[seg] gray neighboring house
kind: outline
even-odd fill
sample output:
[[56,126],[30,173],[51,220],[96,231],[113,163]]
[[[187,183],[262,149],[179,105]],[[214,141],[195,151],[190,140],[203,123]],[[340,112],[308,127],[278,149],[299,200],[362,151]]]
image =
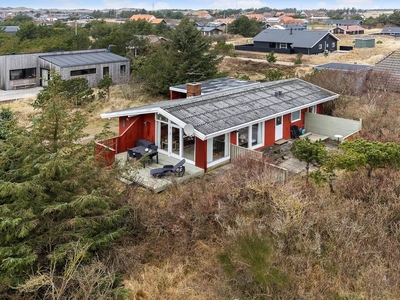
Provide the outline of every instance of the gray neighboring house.
[[222,30],[219,29],[214,27],[197,27],[198,30],[204,35],[210,36],[213,35],[221,35],[223,33]]
[[400,37],[400,27],[384,27],[380,33],[382,35],[389,35],[397,37]]
[[306,30],[282,30],[266,29],[253,38],[253,44],[241,45],[235,46],[236,50],[252,51],[259,52],[270,52],[291,54],[296,53],[300,53],[308,55],[322,53],[326,50],[330,52],[337,50],[337,44],[338,38],[328,31]]
[[341,26],[353,26],[360,25],[362,24],[362,20],[342,19],[344,20],[334,19],[329,19],[324,21],[326,25]]
[[96,87],[101,78],[108,73],[112,78],[114,83],[118,84],[128,81],[130,74],[130,60],[126,58],[112,53],[106,49],[97,49],[95,50],[61,51],[45,53],[17,54],[6,55],[0,56],[0,64],[2,67],[0,70],[0,89],[7,90],[26,88],[40,86],[47,86],[47,83],[50,78],[50,71],[53,70],[61,74],[63,80],[67,80],[72,78],[81,77],[86,78],[90,87]]
[[0,30],[3,30],[5,33],[10,34],[16,34],[16,32],[21,28],[18,26],[2,26],[1,25]]
[[342,74],[341,81],[343,85],[347,85],[349,92],[356,93],[361,92],[368,77],[370,73],[373,69],[373,66],[369,65],[359,64],[355,63],[353,64],[347,63],[332,62],[324,64],[318,65],[313,67],[314,70],[322,71],[324,70],[332,72],[333,77],[337,78],[339,73]]

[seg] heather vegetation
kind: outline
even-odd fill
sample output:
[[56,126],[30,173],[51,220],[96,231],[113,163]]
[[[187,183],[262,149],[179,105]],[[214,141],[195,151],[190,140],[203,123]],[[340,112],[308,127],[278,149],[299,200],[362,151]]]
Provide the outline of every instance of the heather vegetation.
[[[148,103],[152,98],[137,87],[145,85],[165,88],[178,79],[150,76],[159,67],[171,67],[200,58],[198,69],[178,68],[175,76],[183,81],[199,70],[211,70],[214,76],[218,70],[216,53],[208,52],[209,41],[200,39],[185,20],[172,39],[176,45],[145,49],[147,57],[136,61],[134,71],[145,70],[139,84],[137,79],[121,87],[112,86],[109,78],[104,79],[103,92],[108,100],[96,99],[83,82],[63,81],[54,73],[49,84],[32,104],[34,111],[29,117],[27,126],[21,126],[19,116],[5,106],[0,113],[0,299],[247,299],[400,299],[400,173],[400,127],[398,93],[389,90],[391,80],[388,74],[374,72],[362,78],[358,73],[314,72],[303,79],[340,94],[340,98],[324,106],[324,112],[335,116],[363,120],[363,128],[355,140],[341,144],[336,151],[327,152],[321,143],[311,144],[307,139],[294,145],[293,152],[299,159],[320,167],[318,171],[291,175],[285,183],[276,180],[266,159],[259,161],[244,157],[234,162],[221,173],[211,170],[203,176],[181,184],[174,181],[169,189],[157,195],[134,184],[126,186],[117,180],[121,170],[103,167],[93,154],[94,143],[83,144],[84,130],[91,115],[97,118],[100,111],[120,109],[122,100],[115,97],[117,90],[128,106]],[[266,69],[260,68],[266,81],[287,76],[265,61]],[[111,32],[100,22],[97,33],[99,42]],[[198,47],[194,48],[182,37],[191,37]],[[100,138],[110,136],[106,127]],[[253,70],[256,62],[246,65]],[[295,74],[291,68],[286,74]]]

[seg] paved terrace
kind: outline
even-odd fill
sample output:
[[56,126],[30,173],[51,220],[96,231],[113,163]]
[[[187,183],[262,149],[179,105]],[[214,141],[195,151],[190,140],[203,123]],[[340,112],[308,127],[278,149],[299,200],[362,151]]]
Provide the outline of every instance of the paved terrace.
[[32,98],[36,97],[39,92],[44,88],[40,87],[35,87],[33,88],[24,89],[16,90],[11,90],[5,91],[0,89],[0,102],[14,101],[15,100],[21,99]]
[[[294,139],[290,139],[285,143],[281,145],[275,145],[268,147],[263,150],[263,154],[268,157],[272,160],[274,165],[275,164],[281,167],[287,169],[289,174],[297,174],[305,171],[306,166],[306,162],[299,161],[298,159],[294,158],[290,150]],[[330,140],[326,140],[325,144],[328,151],[337,147],[337,142]],[[314,165],[310,164],[310,172],[314,171],[317,169]]]

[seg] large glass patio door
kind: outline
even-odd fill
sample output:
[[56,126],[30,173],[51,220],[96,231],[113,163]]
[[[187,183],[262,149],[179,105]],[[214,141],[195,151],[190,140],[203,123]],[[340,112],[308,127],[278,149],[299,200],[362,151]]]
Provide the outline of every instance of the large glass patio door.
[[184,133],[183,128],[181,128],[176,124],[161,115],[157,115],[157,143],[159,147],[160,152],[172,157],[179,158],[185,158],[186,160],[194,162],[195,152],[195,137],[187,136]]

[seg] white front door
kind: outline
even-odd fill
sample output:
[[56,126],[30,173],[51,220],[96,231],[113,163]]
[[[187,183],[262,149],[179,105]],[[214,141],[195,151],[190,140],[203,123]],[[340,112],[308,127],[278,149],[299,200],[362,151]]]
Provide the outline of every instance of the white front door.
[[275,122],[275,141],[279,140],[283,138],[283,120],[282,116],[278,116],[280,117],[276,117]]

